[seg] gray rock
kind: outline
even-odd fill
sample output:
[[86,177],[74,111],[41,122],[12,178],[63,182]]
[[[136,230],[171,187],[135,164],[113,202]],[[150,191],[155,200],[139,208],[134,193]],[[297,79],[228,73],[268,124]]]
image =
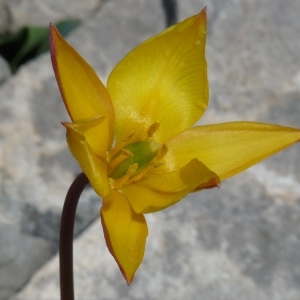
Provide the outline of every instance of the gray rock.
[[[52,254],[46,241],[42,239],[22,234],[11,226],[1,222],[0,225],[0,239],[1,243],[0,260],[0,276],[1,280],[0,291],[0,299],[6,299],[13,293],[23,286],[31,275],[44,264],[44,262],[51,258]],[[36,261],[33,265],[32,261]]]
[[47,26],[51,22],[56,22],[68,18],[74,18],[82,20],[88,19],[98,11],[103,1],[101,0],[89,0],[85,1],[79,0],[70,0],[66,1],[52,0],[45,0],[41,1],[37,0],[0,0],[0,13],[2,17],[0,23],[0,32],[3,32],[16,30],[23,26],[29,25],[36,26]]
[[[283,299],[296,300],[300,299],[300,233],[299,144],[291,148],[242,174],[223,183],[221,188],[192,194],[178,204],[159,213],[147,215],[150,232],[144,261],[131,286],[127,286],[105,245],[99,220],[78,238],[75,244],[75,275],[76,299],[162,299],[279,300]],[[251,120],[278,123],[299,127],[300,62],[295,54],[300,52],[298,12],[300,4],[296,1],[267,0],[263,2],[214,0],[209,2],[208,15],[209,26],[207,48],[211,96],[209,109],[199,124],[214,123],[236,120]],[[9,199],[22,198],[26,204],[34,205],[33,199],[43,194],[43,202],[36,205],[40,211],[58,211],[67,184],[71,179],[73,161],[68,162],[63,134],[58,122],[66,117],[58,94],[49,96],[55,88],[49,62],[43,59],[38,63],[25,67],[16,80],[21,91],[7,86],[6,95],[13,94],[15,98],[29,100],[18,102],[19,111],[8,112],[22,120],[16,125],[5,123],[4,132],[10,128],[12,142],[6,153],[5,160],[10,178],[5,183]],[[164,21],[158,2],[142,0],[115,0],[106,4],[94,20],[86,24],[71,37],[70,41],[96,70],[102,78],[106,77],[112,68],[132,47],[162,29]],[[57,256],[35,275],[25,289],[10,299],[59,299],[58,274],[58,260]],[[199,12],[206,3],[196,0],[178,1],[180,19]],[[20,213],[21,201],[9,201],[11,208],[5,210],[6,216],[10,221]],[[37,178],[34,187],[26,188],[26,169]],[[30,154],[39,151],[44,154],[44,164],[39,165]],[[17,133],[20,128],[29,128],[30,135],[22,138]],[[61,171],[68,167],[60,180],[55,177],[55,164]],[[16,172],[17,167],[25,163],[31,167],[22,167]],[[29,127],[31,115],[35,123]],[[17,151],[16,145],[22,145],[22,150]],[[40,69],[41,62],[49,64]]]
[[5,80],[11,75],[11,72],[9,66],[5,60],[0,56],[0,84]]
[[4,34],[9,30],[12,23],[12,18],[8,4],[8,1],[6,0],[0,0],[0,35]]

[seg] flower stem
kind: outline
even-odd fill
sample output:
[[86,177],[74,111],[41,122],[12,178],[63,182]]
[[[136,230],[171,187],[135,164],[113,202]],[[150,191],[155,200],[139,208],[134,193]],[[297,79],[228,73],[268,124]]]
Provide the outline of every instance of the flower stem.
[[73,268],[73,244],[74,224],[77,205],[82,192],[86,186],[89,182],[89,181],[85,174],[81,172],[73,182],[68,190],[62,212],[61,220],[60,233],[59,249],[60,269],[60,280],[61,300],[74,300]]

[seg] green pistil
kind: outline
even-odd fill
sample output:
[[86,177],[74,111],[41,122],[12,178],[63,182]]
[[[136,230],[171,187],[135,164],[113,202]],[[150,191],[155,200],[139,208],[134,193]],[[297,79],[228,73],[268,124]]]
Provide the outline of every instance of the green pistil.
[[134,175],[135,175],[148,166],[150,162],[154,159],[158,151],[161,147],[161,145],[157,143],[153,140],[149,141],[143,141],[135,142],[124,147],[127,150],[133,154],[133,156],[126,159],[116,166],[114,170],[111,172],[110,177],[114,179],[118,179],[125,175],[127,171],[131,165],[138,164],[138,167]]

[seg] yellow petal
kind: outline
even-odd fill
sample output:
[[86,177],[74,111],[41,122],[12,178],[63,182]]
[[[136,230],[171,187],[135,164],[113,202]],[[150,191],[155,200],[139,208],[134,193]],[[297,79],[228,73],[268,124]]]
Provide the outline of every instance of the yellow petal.
[[153,173],[145,175],[141,180],[122,187],[122,191],[127,197],[133,209],[138,213],[148,213],[160,210],[174,204],[196,189],[201,189],[219,186],[220,182],[217,175],[196,159],[192,159],[187,165],[176,171],[163,173]]
[[193,125],[203,113],[208,103],[207,67],[205,57],[206,21],[206,9],[198,14],[169,28],[158,35],[148,40],[129,53],[115,68],[110,75],[108,81],[108,88],[115,110],[117,137],[117,143],[122,140],[132,131],[137,132],[143,140],[143,135],[153,123],[159,123],[160,127],[154,134],[154,138],[161,144]]
[[68,44],[61,36],[56,28],[52,25],[50,25],[50,33],[51,55],[52,63],[58,85],[63,99],[71,119],[74,121],[84,118],[88,118],[99,115],[108,117],[113,124],[114,116],[113,109],[108,92],[89,64],[77,53],[75,49]]
[[101,219],[105,237],[108,248],[118,264],[121,271],[128,284],[132,282],[135,273],[143,259],[146,239],[148,234],[147,224],[143,215],[134,213],[126,197],[115,190],[111,190],[108,196],[103,199],[103,206],[101,209]]
[[249,122],[233,122],[229,123],[195,127],[188,130],[172,140],[167,144],[168,150],[166,155],[163,159],[164,163],[161,167],[166,170],[173,170],[179,168],[184,165],[193,158],[197,158],[218,175],[221,180],[232,176],[246,169],[264,159],[284,149],[300,140],[300,130],[288,127],[261,123]]
[[93,152],[101,157],[106,162],[107,152],[109,150],[114,137],[112,132],[110,130],[107,117],[101,116],[96,116],[88,119],[82,119],[77,121],[73,123],[63,122],[64,125],[72,128],[81,134],[83,134],[86,141],[90,147]]
[[[105,122],[106,117],[92,119],[90,122],[81,120],[74,123],[63,123],[67,130],[67,141],[71,152],[78,162],[83,171],[86,175],[97,194],[103,197],[107,195],[109,191],[108,175],[106,162],[102,156],[107,146],[101,148],[99,144],[97,143],[96,138],[93,138],[89,131],[93,132],[97,131],[101,132],[103,128],[107,128],[107,122]],[[98,137],[101,142],[101,135]]]

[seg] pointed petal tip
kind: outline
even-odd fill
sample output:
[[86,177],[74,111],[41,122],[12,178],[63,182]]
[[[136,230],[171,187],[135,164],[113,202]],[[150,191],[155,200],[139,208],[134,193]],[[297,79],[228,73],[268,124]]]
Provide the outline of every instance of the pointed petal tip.
[[221,180],[217,174],[216,173],[214,178],[213,176],[209,182],[212,184],[213,187],[217,187],[220,188],[221,186]]
[[[111,242],[106,240],[108,248],[110,252],[114,258],[117,263],[120,270],[128,286],[130,286],[134,278],[134,274],[126,274],[126,272],[124,268],[121,265],[116,257],[112,247]],[[107,230],[106,228],[105,230]]]
[[58,34],[60,37],[60,35],[56,27],[51,23],[49,24],[50,34],[50,38],[49,36],[50,42],[49,40],[50,48],[50,54],[52,65],[56,79],[59,80],[58,68],[57,63],[57,52],[56,41]]
[[205,15],[207,11],[207,6],[206,6],[200,11],[199,15],[202,15],[200,14]]
[[70,117],[73,121],[92,117],[97,115],[102,116],[106,116],[110,118],[111,126],[113,126],[114,118],[114,110],[107,90],[92,68],[81,56],[61,35],[56,27],[50,22],[50,52],[52,65],[58,86],[63,100]]
[[125,280],[127,281],[127,285],[130,286],[132,282],[133,278],[131,281]]
[[52,50],[54,50],[55,46],[54,48],[55,41],[54,39],[55,31],[57,31],[57,30],[53,24],[51,23],[49,24],[50,36],[50,51],[52,55]]
[[67,129],[72,128],[72,126],[74,123],[63,121],[60,123]]
[[134,274],[130,276],[127,276],[124,269],[123,269],[119,266],[120,269],[123,276],[126,281],[127,285],[130,286],[134,278]]
[[[203,23],[206,24],[206,20],[207,16],[206,18],[207,7],[204,7],[198,14],[196,18],[196,23],[200,22],[199,23],[205,22]],[[205,24],[204,26],[206,26]]]
[[126,197],[118,192],[112,189],[107,197],[103,197],[103,205],[100,212],[104,236],[108,249],[114,258],[122,274],[128,285],[132,283],[135,274],[143,259],[146,239],[148,234],[148,231],[146,221],[143,215],[137,214],[133,211]]
[[207,188],[213,188],[215,187],[220,188],[221,186],[221,181],[219,177],[217,176],[215,177],[214,177],[207,183],[209,183],[209,187]]

